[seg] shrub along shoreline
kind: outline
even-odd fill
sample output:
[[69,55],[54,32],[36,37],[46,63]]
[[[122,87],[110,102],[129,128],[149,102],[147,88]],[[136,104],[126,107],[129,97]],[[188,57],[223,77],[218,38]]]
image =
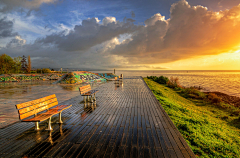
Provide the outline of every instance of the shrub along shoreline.
[[184,88],[179,84],[178,79],[174,78],[170,78],[162,77],[151,76],[144,79],[147,84],[161,104],[173,122],[185,139],[197,157],[240,157],[240,108],[234,104],[229,103],[218,94],[212,93],[203,93],[196,89],[192,88]]

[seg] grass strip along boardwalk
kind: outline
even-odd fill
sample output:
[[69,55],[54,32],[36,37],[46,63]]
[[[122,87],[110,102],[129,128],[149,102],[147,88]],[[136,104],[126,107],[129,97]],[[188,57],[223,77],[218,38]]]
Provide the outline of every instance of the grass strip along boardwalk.
[[72,107],[63,111],[62,115],[63,125],[57,124],[57,116],[52,118],[52,126],[54,130],[50,132],[44,130],[47,125],[47,121],[40,123],[40,131],[34,131],[34,123],[18,122],[0,130],[0,157],[88,157],[150,157],[170,157],[174,158],[178,157],[182,158],[195,157],[193,153],[158,101],[141,77],[124,78],[122,82],[117,83],[113,82],[109,82],[98,87],[99,93],[96,94],[97,101],[96,105],[89,103],[84,106],[83,97],[79,96],[66,101],[60,104],[72,104]]

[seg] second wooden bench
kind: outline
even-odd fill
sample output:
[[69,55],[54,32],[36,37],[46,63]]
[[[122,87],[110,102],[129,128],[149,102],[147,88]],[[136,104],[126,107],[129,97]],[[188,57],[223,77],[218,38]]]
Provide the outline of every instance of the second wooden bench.
[[[84,101],[86,104],[86,100],[85,96],[87,96],[87,99],[88,101],[93,102],[93,100],[96,101],[96,99],[95,94],[99,91],[97,90],[92,90],[90,84],[86,85],[81,87],[79,87],[80,95],[84,97]],[[91,99],[89,100],[89,96],[91,96]]]

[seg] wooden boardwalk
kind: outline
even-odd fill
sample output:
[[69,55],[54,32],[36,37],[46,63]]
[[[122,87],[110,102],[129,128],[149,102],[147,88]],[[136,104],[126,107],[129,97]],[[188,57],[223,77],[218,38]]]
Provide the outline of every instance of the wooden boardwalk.
[[122,83],[109,82],[98,87],[97,100],[96,105],[89,103],[84,106],[83,97],[79,96],[63,102],[62,104],[72,104],[72,107],[62,112],[62,119],[64,124],[60,125],[56,123],[58,115],[55,115],[52,120],[52,127],[55,129],[51,132],[43,130],[47,127],[47,121],[40,123],[41,131],[34,131],[34,123],[18,122],[0,130],[0,157],[80,157],[145,157],[163,157],[182,158],[195,157],[188,145],[170,119],[151,91],[141,77],[124,78]]

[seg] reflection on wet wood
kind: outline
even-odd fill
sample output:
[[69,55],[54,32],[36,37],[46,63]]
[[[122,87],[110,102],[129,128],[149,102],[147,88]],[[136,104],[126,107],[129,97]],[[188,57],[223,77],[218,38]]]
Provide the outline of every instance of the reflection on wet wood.
[[[62,114],[63,125],[52,123],[53,131],[48,132],[44,130],[47,125],[47,120],[40,124],[41,131],[35,132],[33,123],[17,123],[0,130],[0,156],[3,157],[89,157],[196,157],[193,153],[158,101],[142,79],[141,77],[125,77],[123,81],[117,84],[113,82],[109,82],[98,87],[99,93],[96,94],[97,100],[96,104],[87,102],[85,105],[82,96],[77,96],[60,104],[72,104],[72,107],[63,111]],[[55,116],[52,121],[55,122],[59,119]]]

